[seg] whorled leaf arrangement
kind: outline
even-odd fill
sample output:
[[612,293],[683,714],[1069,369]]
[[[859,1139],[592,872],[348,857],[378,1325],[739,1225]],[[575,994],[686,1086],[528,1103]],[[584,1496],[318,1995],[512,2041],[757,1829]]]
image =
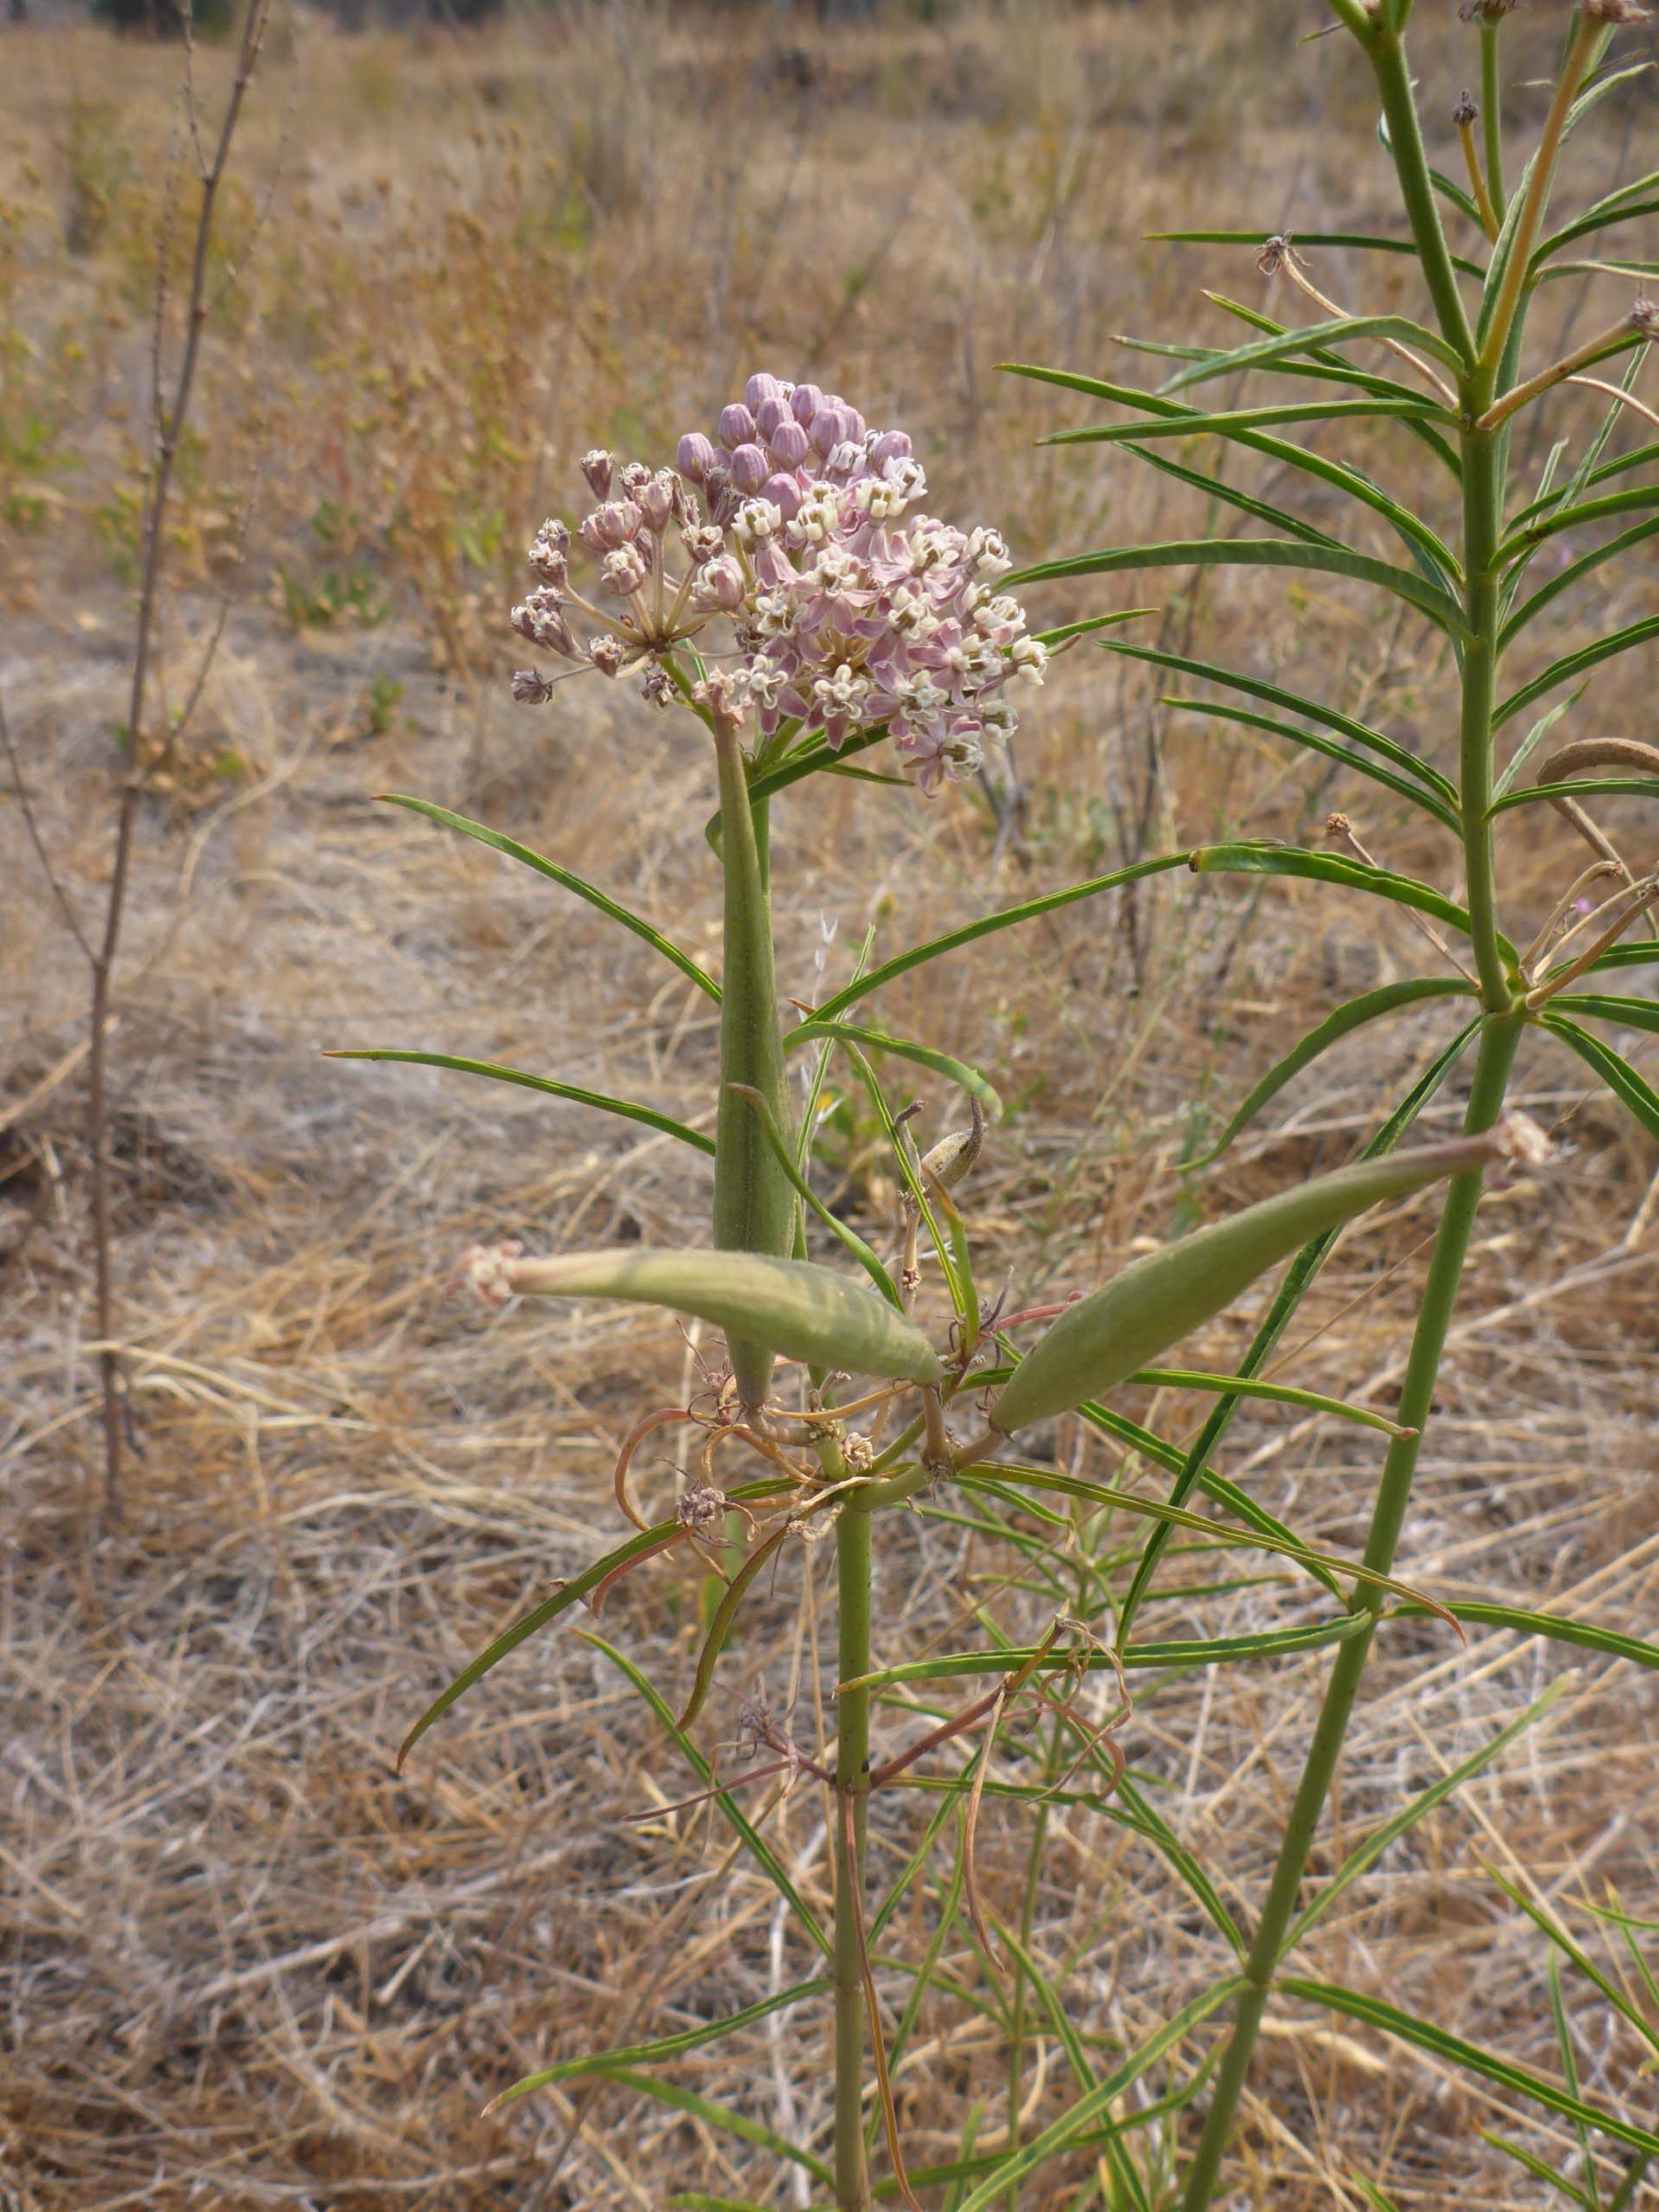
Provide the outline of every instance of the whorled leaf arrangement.
[[[594,507],[578,526],[543,525],[517,631],[569,667],[639,674],[649,701],[696,715],[713,740],[725,950],[718,981],[642,917],[560,864],[421,800],[397,802],[497,848],[635,933],[721,1007],[719,1094],[686,1118],[493,1063],[399,1049],[358,1054],[454,1068],[645,1123],[715,1159],[710,1249],[527,1257],[514,1245],[476,1249],[464,1272],[483,1297],[628,1298],[700,1317],[725,1332],[732,1366],[700,1400],[643,1413],[618,1457],[615,1497],[634,1533],[495,1639],[421,1716],[403,1748],[537,1630],[663,1554],[695,1554],[714,1591],[690,1697],[677,1715],[626,1655],[595,1637],[662,1726],[826,1969],[724,2021],[554,2065],[506,2094],[575,2079],[619,2081],[803,2170],[845,2212],[867,2212],[874,2130],[886,2129],[891,2195],[946,2186],[957,2212],[1012,2204],[1050,2160],[1085,2158],[1116,2206],[1202,2212],[1217,2190],[1262,2018],[1274,1989],[1381,2030],[1574,2123],[1588,2176],[1606,2143],[1630,2151],[1612,2202],[1629,2203],[1659,2138],[1582,2094],[1565,2027],[1560,2085],[1366,1993],[1286,1974],[1287,1955],[1391,1844],[1546,1713],[1554,1691],[1363,1839],[1311,1901],[1302,1892],[1311,1848],[1376,1636],[1389,1620],[1438,1613],[1659,1667],[1659,1649],[1587,1624],[1487,1599],[1440,1605],[1395,1577],[1395,1557],[1486,1168],[1548,1152],[1504,1098],[1527,1031],[1565,1045],[1657,1136],[1659,1093],[1586,1023],[1654,1030],[1648,1001],[1571,986],[1659,953],[1624,939],[1659,895],[1590,811],[1606,798],[1659,796],[1659,753],[1644,739],[1562,732],[1580,690],[1550,706],[1498,766],[1498,734],[1529,709],[1659,634],[1644,617],[1502,687],[1502,663],[1544,608],[1659,532],[1652,442],[1626,446],[1625,427],[1653,415],[1630,386],[1659,320],[1644,297],[1549,364],[1524,365],[1527,313],[1543,283],[1587,270],[1601,286],[1654,272],[1600,254],[1599,232],[1659,210],[1659,172],[1612,192],[1553,232],[1545,226],[1561,146],[1629,72],[1609,52],[1632,0],[1578,0],[1539,143],[1511,187],[1497,100],[1505,0],[1472,0],[1484,115],[1467,94],[1445,102],[1470,188],[1430,165],[1404,41],[1413,0],[1328,0],[1376,84],[1405,234],[1193,232],[1183,239],[1251,248],[1260,269],[1310,302],[1300,324],[1212,293],[1251,335],[1234,348],[1136,343],[1173,365],[1155,391],[1066,369],[1014,372],[1116,410],[1058,441],[1112,444],[1247,519],[1243,532],[1068,555],[1011,575],[1000,537],[933,521],[908,438],[873,430],[837,396],[762,375],[664,470],[588,456]],[[1221,1131],[1212,1158],[1325,1050],[1401,1008],[1455,1001],[1460,1025],[1356,1162],[1149,1253],[1080,1301],[1005,1314],[976,1281],[965,1191],[997,1100],[986,1079],[944,1049],[849,1018],[887,984],[1002,929],[1162,872],[1306,879],[1394,905],[1435,949],[1435,968],[1342,1005],[1259,1080]],[[1347,816],[1332,817],[1332,851],[1239,841],[1162,855],[994,913],[866,969],[784,1031],[772,963],[768,808],[814,774],[904,781],[854,763],[879,744],[926,790],[970,770],[1012,725],[1007,691],[1118,615],[1095,616],[1030,639],[1014,588],[1152,568],[1277,567],[1371,586],[1440,633],[1457,670],[1456,745],[1408,744],[1341,707],[1187,652],[1110,645],[1183,686],[1168,705],[1308,753],[1414,808],[1448,841],[1446,889],[1379,865]],[[1098,1808],[1159,1852],[1217,1936],[1229,1969],[1134,2051],[1104,2070],[1033,1950],[1030,1923],[998,1916],[976,1881],[974,1828],[988,1791],[1031,1808],[1033,1871],[1056,1798]],[[1330,1648],[1323,1709],[1268,1887],[1249,1927],[1128,1774],[1115,1736],[1135,1672],[1211,1666]],[[1445,1183],[1446,1192],[1394,1416],[1319,1397],[1261,1372],[1345,1224],[1370,1206]],[[837,1726],[832,1753],[808,1754],[758,1702],[745,1708],[746,1771],[723,1780],[691,1735],[746,1598],[788,1545],[833,1527],[837,1573]],[[944,1497],[1001,1533],[1054,1615],[1039,1641],[1018,1644],[991,1625],[980,1649],[874,1662],[871,1569],[885,1515]],[[957,2159],[908,2172],[890,2082],[963,1912],[1011,2054],[1007,2127],[991,2151],[968,2115]],[[1364,1549],[1349,1559],[1304,1541],[1211,1464],[1246,1398],[1357,1420],[1389,1439]],[[830,2011],[836,2127],[828,2160],[671,2080],[674,2060],[789,2005]],[[1174,1531],[1294,1563],[1326,1600],[1308,1621],[1206,1643],[1136,1633]],[[813,1191],[817,1106],[834,1058],[865,1093],[905,1193],[893,1250],[884,1257]],[[833,1923],[823,1926],[734,1794],[745,1782],[807,1776],[826,1790],[836,1873]],[[1590,847],[1589,861],[1524,944],[1500,926],[1499,827],[1546,804]],[[953,1817],[961,1847],[893,2032],[878,2006],[877,1947]],[[943,1759],[935,1808],[898,1881],[872,1910],[865,1857],[870,1800]],[[1085,1423],[1173,1477],[1164,1499],[1065,1474],[1031,1432],[1063,1415]],[[1290,1262],[1235,1376],[1150,1365],[1285,1260]],[[1433,318],[1344,309],[1318,280],[1330,251],[1414,261]],[[896,1058],[962,1084],[974,1122],[922,1155],[880,1071]],[[1433,488],[1430,515],[1312,442],[1357,419],[1396,436]],[[980,1676],[991,1686],[873,1764],[872,1708],[912,1683]],[[1570,424],[1529,497],[1511,486],[1513,427],[1534,406],[1582,407],[1593,391],[1601,411],[1569,474]],[[1135,1380],[1212,1394],[1215,1409],[1184,1452],[1102,1402]],[[1071,2108],[1027,2140],[1019,2123],[1026,2050],[1039,2018],[1075,2077]],[[644,1440],[677,1428],[697,1443],[671,1516],[644,1519],[628,1479]],[[1319,494],[1319,524],[1202,465],[1214,440]],[[1413,1123],[1472,1051],[1462,1137],[1402,1150]],[[1541,1901],[1516,1895],[1557,1951],[1652,2043],[1630,2002]],[[1139,1547],[1096,1556],[1058,1508],[1146,1522]],[[1039,1718],[1016,1783],[993,1775],[999,1734],[1015,1711]],[[1286,378],[1303,396],[1209,407],[1200,386]],[[932,1336],[914,1318],[925,1263],[936,1268],[952,1319]],[[1116,1715],[1086,1719],[1076,1693],[1104,1670],[1123,1693]],[[1575,556],[1522,598],[1535,555],[1570,531]],[[806,1054],[807,1111],[791,1115],[791,1060]],[[529,670],[514,689],[543,702],[561,679]],[[808,1257],[807,1221],[842,1256],[837,1268]],[[578,545],[599,569],[591,596],[570,582]],[[1207,2096],[1207,2114],[1183,2157],[1181,2116]],[[1171,2086],[1131,2108],[1124,2093],[1154,2074]],[[1332,492],[1349,504],[1348,537],[1325,527]],[[1073,1537],[1064,1575],[1048,1541],[1056,1528]]]

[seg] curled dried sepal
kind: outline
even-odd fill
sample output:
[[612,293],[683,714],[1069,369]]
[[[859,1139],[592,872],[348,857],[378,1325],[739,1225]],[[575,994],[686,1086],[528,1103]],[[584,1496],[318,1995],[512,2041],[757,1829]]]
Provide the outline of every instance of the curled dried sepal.
[[1477,1171],[1509,1154],[1511,1141],[1499,1131],[1395,1154],[1349,1166],[1262,1202],[1131,1263],[1103,1287],[1066,1310],[1025,1358],[992,1408],[993,1426],[1006,1435],[1100,1397],[1228,1306],[1260,1275],[1305,1244],[1384,1199],[1402,1198],[1446,1177]]
[[938,1382],[943,1365],[921,1331],[876,1294],[817,1264],[736,1250],[669,1249],[634,1247],[555,1257],[525,1258],[518,1246],[474,1247],[462,1262],[467,1278],[480,1296],[498,1306],[514,1295],[618,1299],[696,1315],[731,1333],[759,1341],[776,1354],[810,1363],[922,1384]]

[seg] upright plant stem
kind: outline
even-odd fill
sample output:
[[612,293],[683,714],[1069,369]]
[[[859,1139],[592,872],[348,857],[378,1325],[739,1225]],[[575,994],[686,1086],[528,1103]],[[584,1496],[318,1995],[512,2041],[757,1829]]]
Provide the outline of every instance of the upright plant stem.
[[[762,1093],[779,1129],[787,1134],[791,1123],[778,1007],[765,837],[765,810],[751,799],[736,725],[718,709],[711,716],[718,766],[724,895],[724,934],[719,1096],[715,1135],[714,1230],[718,1247],[786,1257],[793,1249],[796,1204],[793,1191],[771,1150],[760,1117],[730,1086],[741,1084]],[[752,1340],[728,1335],[728,1346],[741,1403],[752,1410],[763,1405],[770,1385],[773,1356]]]
[[1482,17],[1480,23],[1482,122],[1487,191],[1497,219],[1501,225],[1507,207],[1503,156],[1502,80],[1499,68],[1501,19]]
[[[1496,700],[1500,610],[1497,552],[1501,536],[1508,445],[1503,431],[1466,428],[1461,437],[1466,620],[1472,639],[1463,661],[1459,721],[1459,798],[1471,938],[1486,1014],[1464,1125],[1471,1135],[1490,1128],[1500,1119],[1522,1026],[1499,937],[1492,826],[1492,716]],[[1383,1596],[1373,1590],[1358,1602],[1370,1618],[1366,1629],[1338,1649],[1246,1963],[1246,1981],[1182,2201],[1183,2212],[1204,2212],[1213,2195],[1276,1970],[1369,1658]],[[1392,1572],[1480,1197],[1482,1179],[1478,1173],[1449,1184],[1409,1354],[1396,1416],[1409,1433],[1394,1441],[1384,1462],[1363,1554],[1365,1567],[1382,1574]],[[1367,41],[1384,99],[1402,193],[1447,337],[1454,338],[1435,280],[1436,251],[1445,252],[1438,213],[1423,204],[1421,141],[1404,56],[1396,40]],[[1491,404],[1501,368],[1497,361],[1475,362],[1468,345],[1461,399],[1465,422],[1471,426]],[[1519,315],[1500,353],[1512,359]],[[1457,328],[1469,333],[1459,301]]]
[[[838,2212],[868,2212],[870,2195],[862,2120],[865,2044],[865,2011],[857,1914],[862,1910],[867,1826],[870,1691],[843,1689],[838,1699],[836,1766],[834,1981],[835,1985],[835,2171]],[[849,1506],[836,1522],[838,1592],[838,1679],[845,1684],[869,1674],[874,1514]],[[854,1808],[850,1856],[840,1805],[849,1797]]]

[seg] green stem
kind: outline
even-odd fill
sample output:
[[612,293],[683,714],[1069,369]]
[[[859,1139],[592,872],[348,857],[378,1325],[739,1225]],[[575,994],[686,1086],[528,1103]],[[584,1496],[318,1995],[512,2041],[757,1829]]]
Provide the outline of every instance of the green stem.
[[[1339,1647],[1244,1970],[1248,1986],[1236,2007],[1230,2040],[1217,2073],[1211,2107],[1182,2199],[1183,2212],[1204,2212],[1213,2193],[1283,1943],[1294,1915],[1317,1827],[1332,1784],[1375,1633],[1377,1609],[1387,1599],[1374,1592],[1361,1602],[1372,1618],[1366,1629]],[[1399,1420],[1421,1432],[1427,1425],[1480,1193],[1481,1175],[1459,1177],[1450,1185],[1425,1288],[1400,1400]],[[1395,1440],[1385,1461],[1363,1557],[1366,1567],[1383,1573],[1392,1569],[1421,1444],[1421,1433]],[[1522,1022],[1510,1018],[1490,1023],[1482,1038],[1465,1126],[1471,1133],[1491,1128],[1499,1118]]]
[[1499,66],[1501,18],[1483,16],[1480,22],[1482,124],[1487,190],[1497,222],[1502,225],[1507,205],[1503,171],[1501,76]]
[[[862,2120],[865,2054],[865,2007],[856,1910],[861,1910],[864,1891],[871,1693],[867,1689],[849,1689],[838,1696],[836,1768],[836,1813],[835,1822],[836,1914],[834,1933],[835,2172],[838,2212],[869,2212],[870,2193]],[[849,1507],[842,1510],[836,1524],[838,1586],[838,1670],[841,1682],[853,1682],[871,1672],[871,1593],[874,1516]],[[849,1861],[839,1802],[850,1794],[854,1806],[853,1847]]]
[[[1464,657],[1459,731],[1459,797],[1472,940],[1488,1019],[1481,1037],[1464,1127],[1471,1135],[1492,1128],[1500,1118],[1525,1016],[1518,1007],[1499,940],[1492,824],[1492,715],[1496,699],[1500,616],[1497,553],[1502,535],[1508,443],[1504,430],[1466,428],[1461,437],[1465,611],[1471,642]],[[1272,1985],[1374,1640],[1382,1594],[1373,1591],[1356,1604],[1370,1618],[1338,1652],[1246,1962],[1246,1989],[1239,1999],[1205,2126],[1182,2196],[1182,2212],[1205,2212],[1215,2190]],[[1396,1417],[1408,1432],[1390,1444],[1375,1500],[1363,1563],[1376,1573],[1392,1573],[1481,1193],[1482,1177],[1475,1173],[1450,1182],[1408,1356]],[[1433,289],[1435,279],[1427,245],[1442,242],[1437,213],[1427,242],[1412,149],[1421,151],[1414,102],[1398,42],[1380,38],[1370,49],[1389,118],[1401,184]],[[1489,407],[1502,365],[1512,360],[1521,321],[1516,315],[1497,360],[1472,365],[1463,379],[1462,403],[1469,426]],[[1436,301],[1448,339],[1454,334],[1437,289]]]
[[1576,19],[1539,144],[1526,180],[1524,198],[1521,202],[1490,315],[1483,309],[1484,336],[1479,355],[1482,366],[1491,376],[1507,351],[1528,281],[1529,264],[1550,195],[1556,165],[1573,101],[1605,39],[1604,27],[1587,12],[1580,12]]
[[1372,32],[1362,35],[1373,67],[1386,121],[1400,189],[1418,254],[1445,339],[1465,361],[1474,359],[1475,344],[1446,238],[1421,132],[1403,42],[1396,34]]
[[[744,1084],[762,1095],[786,1141],[791,1125],[777,997],[767,871],[765,802],[753,802],[735,725],[718,709],[710,716],[718,765],[724,895],[724,930],[719,1096],[715,1134],[714,1233],[717,1247],[787,1257],[795,1246],[796,1199],[789,1180],[772,1152],[761,1117],[731,1086]],[[728,1338],[728,1347],[741,1403],[752,1411],[764,1404],[770,1385],[773,1357],[766,1348],[747,1338]]]

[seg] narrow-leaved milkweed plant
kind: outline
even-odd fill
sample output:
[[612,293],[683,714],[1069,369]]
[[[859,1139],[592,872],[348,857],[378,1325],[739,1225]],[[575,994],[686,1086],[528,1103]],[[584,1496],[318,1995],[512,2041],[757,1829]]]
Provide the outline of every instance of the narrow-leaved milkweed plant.
[[[634,1102],[420,1051],[354,1054],[471,1070],[644,1122],[715,1157],[710,1244],[531,1256],[512,1243],[474,1249],[464,1271],[480,1296],[640,1300],[723,1331],[730,1364],[693,1406],[642,1410],[616,1462],[615,1502],[634,1532],[499,1637],[436,1698],[404,1749],[528,1637],[656,1555],[677,1552],[715,1581],[690,1693],[677,1715],[645,1693],[824,1971],[708,2031],[563,2063],[508,2091],[607,2071],[651,2087],[679,2053],[786,2005],[823,2009],[834,2061],[834,2136],[826,2158],[702,2099],[696,2112],[792,2161],[844,2212],[869,2206],[874,2144],[885,2133],[884,2196],[948,2187],[958,2212],[1016,2204],[1038,2169],[1068,2158],[1110,2206],[1204,2208],[1217,2189],[1259,2026],[1274,1986],[1422,2045],[1649,2158],[1659,2137],[1372,1996],[1286,1974],[1285,1954],[1389,1840],[1446,1794],[1440,1787],[1399,1811],[1308,1904],[1301,1885],[1372,1643],[1388,1619],[1429,1610],[1659,1661],[1659,1649],[1507,1605],[1440,1606],[1394,1578],[1395,1556],[1485,1169],[1545,1150],[1504,1102],[1519,1040],[1536,1027],[1579,1055],[1656,1136],[1659,1096],[1586,1022],[1656,1027],[1648,1001],[1573,991],[1580,978],[1659,951],[1620,941],[1656,895],[1585,810],[1606,795],[1659,796],[1659,751],[1625,737],[1553,742],[1554,707],[1497,761],[1498,740],[1534,702],[1659,632],[1649,616],[1501,689],[1499,662],[1541,610],[1607,559],[1655,533],[1654,445],[1628,447],[1635,369],[1659,321],[1645,298],[1545,368],[1524,367],[1525,318],[1540,286],[1573,270],[1629,290],[1637,265],[1567,257],[1603,229],[1659,206],[1659,175],[1640,178],[1548,232],[1550,187],[1562,143],[1624,73],[1608,50],[1631,0],[1580,0],[1571,16],[1541,140],[1511,188],[1498,112],[1498,42],[1511,0],[1466,4],[1484,94],[1442,103],[1468,162],[1468,189],[1430,166],[1403,40],[1413,0],[1328,0],[1376,79],[1407,233],[1327,242],[1415,258],[1433,320],[1344,310],[1314,281],[1321,237],[1210,231],[1309,297],[1319,319],[1294,327],[1223,301],[1254,333],[1239,347],[1153,346],[1176,365],[1156,391],[1047,367],[1015,372],[1109,405],[1114,419],[1059,435],[1116,444],[1158,467],[1168,441],[1221,440],[1348,504],[1345,538],[1210,474],[1179,473],[1267,531],[1082,554],[1014,573],[1000,535],[933,518],[911,441],[813,386],[760,374],[664,467],[593,452],[582,465],[594,503],[575,530],[545,523],[530,550],[536,583],[511,620],[537,658],[513,683],[528,704],[586,668],[701,721],[711,741],[724,924],[719,978],[595,886],[480,825],[413,798],[397,802],[505,851],[644,938],[721,1010],[715,1139]],[[1458,1001],[1462,1024],[1352,1165],[1193,1231],[1062,1309],[1001,1312],[976,1282],[966,1193],[995,1095],[937,1040],[908,1040],[850,1018],[891,979],[1076,898],[1173,868],[1324,879],[1427,917],[1441,967],[1344,1005],[1257,1084],[1225,1128],[1217,1152],[1323,1049],[1401,1006]],[[1449,642],[1461,706],[1445,766],[1337,707],[1188,655],[1113,645],[1207,691],[1200,711],[1323,754],[1418,808],[1443,831],[1465,899],[1373,864],[1343,816],[1332,823],[1347,853],[1240,842],[1166,855],[1012,908],[891,957],[784,1028],[774,971],[767,813],[777,795],[878,745],[925,792],[975,770],[1042,677],[1047,654],[1123,618],[1106,614],[1033,637],[1016,591],[1059,577],[1228,563],[1356,578],[1402,601]],[[1038,1807],[1073,1777],[1095,1804],[1118,1792],[1230,1953],[1230,1970],[1106,2072],[1009,1929],[1015,1996],[993,1990],[985,2013],[1005,2033],[1028,1987],[1046,2008],[1078,2089],[1068,2113],[1022,2141],[1016,2060],[1001,2146],[909,2171],[892,2092],[875,1946],[953,1813],[959,1818],[958,1901],[988,1965],[1000,1948],[973,1874],[973,1828],[1000,1726],[1034,1707],[1062,1748],[1042,1783],[1004,1790]],[[1336,1656],[1276,1869],[1249,1930],[1127,1777],[1114,1736],[1074,1702],[1084,1678],[1170,1662],[1133,1630],[1175,1529],[1290,1558],[1330,1600],[1309,1624],[1179,1653],[1185,1667],[1329,1645]],[[1151,1527],[1126,1589],[1089,1619],[1061,1606],[1037,1643],[875,1666],[871,1567],[887,1516],[943,1489],[983,1515],[1051,1494],[1142,1516]],[[1260,1372],[1344,1224],[1372,1205],[1448,1184],[1395,1419],[1262,1380]],[[719,1777],[692,1738],[745,1599],[789,1544],[832,1530],[837,1569],[837,1683],[834,1751],[811,1757],[758,1707],[745,1723],[753,1769]],[[1211,1465],[1236,1408],[1271,1397],[1363,1421],[1388,1437],[1368,1542],[1357,1560],[1313,1549]],[[834,1054],[867,1090],[905,1194],[905,1231],[886,1260],[817,1199],[811,1178],[816,1101]],[[1506,814],[1547,803],[1574,823],[1594,857],[1523,950],[1500,926],[1497,833]],[[823,1788],[836,1868],[831,1924],[816,1917],[732,1794],[740,1782],[783,1774]],[[1062,1414],[1088,1422],[1174,1475],[1164,1501],[1070,1476],[1024,1436]],[[1236,1376],[1169,1375],[1150,1364],[1283,1260],[1291,1263]],[[1319,426],[1360,416],[1389,422],[1431,478],[1430,517],[1313,444]],[[885,1899],[868,1896],[865,1845],[871,1799],[944,1764],[923,1839]],[[917,1061],[963,1085],[973,1124],[922,1154],[880,1080],[883,1055]],[[1216,1393],[1216,1408],[1190,1451],[1177,1450],[1102,1402],[1148,1376]],[[911,1681],[979,1676],[992,1685],[874,1761],[871,1706]],[[1570,422],[1530,496],[1510,489],[1512,423],[1548,394],[1581,408],[1588,386],[1603,416],[1586,439]],[[628,1467],[644,1439],[677,1427],[699,1440],[676,1512],[649,1524],[635,1510]],[[1464,1135],[1402,1149],[1414,1120],[1472,1052]],[[1211,411],[1185,394],[1256,371],[1297,379],[1298,398]],[[1208,2101],[1184,2162],[1153,2156],[1147,2120]],[[1589,547],[1523,598],[1534,555],[1567,531]],[[924,1265],[934,1268],[952,1318],[931,1334],[915,1318]],[[1160,2102],[1129,2112],[1119,2101],[1146,2075],[1186,2068]],[[805,1055],[807,1108],[793,1109],[790,1065]],[[938,1963],[918,1961],[903,2031]],[[1459,1772],[1495,1757],[1548,1699]],[[1199,1491],[1233,1516],[1221,1523],[1193,1510]],[[1607,540],[1598,526],[1626,513],[1645,518]],[[1624,355],[1622,383],[1590,372]]]

